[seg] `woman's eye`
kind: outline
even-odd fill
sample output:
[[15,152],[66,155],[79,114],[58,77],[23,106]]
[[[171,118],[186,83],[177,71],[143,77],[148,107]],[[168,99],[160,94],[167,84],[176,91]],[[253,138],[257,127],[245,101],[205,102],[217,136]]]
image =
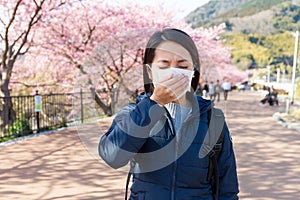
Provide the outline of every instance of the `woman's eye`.
[[187,66],[178,66],[178,68],[183,69],[187,69],[189,67]]
[[168,69],[170,67],[168,66],[159,66],[159,69]]

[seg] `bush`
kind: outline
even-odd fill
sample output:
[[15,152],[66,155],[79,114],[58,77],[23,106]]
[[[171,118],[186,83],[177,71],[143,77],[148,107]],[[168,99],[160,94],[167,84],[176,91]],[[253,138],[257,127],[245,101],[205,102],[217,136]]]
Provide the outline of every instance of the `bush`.
[[24,119],[19,119],[21,120],[16,120],[10,127],[9,125],[8,132],[11,135],[18,134],[22,133],[20,134],[27,134],[32,132],[28,120]]

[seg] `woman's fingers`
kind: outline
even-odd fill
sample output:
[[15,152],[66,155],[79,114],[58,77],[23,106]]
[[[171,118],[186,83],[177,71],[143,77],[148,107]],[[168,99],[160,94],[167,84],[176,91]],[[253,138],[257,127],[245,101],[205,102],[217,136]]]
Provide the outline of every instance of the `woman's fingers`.
[[178,75],[180,76],[173,77],[169,77],[159,83],[155,83],[155,88],[152,97],[152,99],[156,101],[161,105],[171,102],[175,100],[180,96],[181,96],[186,92],[186,88],[190,85],[188,77],[184,75]]
[[171,86],[171,88],[175,94],[176,95],[176,99],[177,99],[186,93],[187,89],[188,88],[189,88],[190,83],[188,81],[184,80],[181,80],[179,81],[175,84]]
[[171,78],[164,80],[166,81],[162,81],[161,83],[165,83],[166,85],[170,86],[174,84],[178,83],[178,81],[182,80],[180,81],[184,81],[186,80],[185,78],[186,76],[182,74],[174,77],[172,77]]

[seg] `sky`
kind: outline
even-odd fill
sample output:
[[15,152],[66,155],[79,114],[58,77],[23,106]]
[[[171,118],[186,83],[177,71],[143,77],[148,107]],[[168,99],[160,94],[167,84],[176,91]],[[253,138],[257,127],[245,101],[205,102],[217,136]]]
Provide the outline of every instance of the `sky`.
[[[209,0],[135,0],[136,2],[141,4],[142,5],[148,5],[159,4],[163,5],[164,9],[166,9],[166,11],[171,11],[169,12],[176,11],[177,9],[176,15],[175,13],[176,18],[180,19],[184,17],[197,8],[209,2]],[[112,3],[122,4],[122,0],[106,0],[107,2]]]
[[149,4],[162,4],[164,8],[168,11],[179,10],[176,15],[177,18],[182,18],[189,14],[189,13],[193,11],[197,8],[209,2],[209,0],[143,0],[139,1],[137,0],[137,2]]

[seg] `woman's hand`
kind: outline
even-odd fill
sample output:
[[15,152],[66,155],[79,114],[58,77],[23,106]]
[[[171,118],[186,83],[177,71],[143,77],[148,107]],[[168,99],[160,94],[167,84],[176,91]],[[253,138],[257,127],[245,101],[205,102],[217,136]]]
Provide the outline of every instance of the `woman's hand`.
[[154,101],[161,106],[162,106],[173,101],[177,100],[180,95],[181,97],[183,92],[187,92],[184,90],[190,85],[188,77],[182,74],[183,75],[175,76],[176,77],[171,76],[158,83],[155,84],[155,87],[152,96],[149,98]]

